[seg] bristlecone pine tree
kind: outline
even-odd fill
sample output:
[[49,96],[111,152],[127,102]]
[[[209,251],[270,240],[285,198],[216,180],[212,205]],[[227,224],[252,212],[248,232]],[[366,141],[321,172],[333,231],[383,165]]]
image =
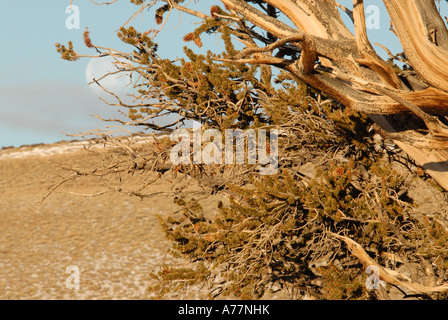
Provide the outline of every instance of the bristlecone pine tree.
[[[380,152],[371,146],[375,131],[385,139],[391,139],[444,188],[448,188],[448,30],[434,0],[383,0],[391,20],[391,30],[399,39],[404,52],[394,54],[384,47],[390,58],[386,61],[377,54],[367,36],[364,0],[353,0],[352,10],[332,0],[230,0],[210,1],[210,11],[205,13],[189,7],[184,0],[131,0],[139,9],[137,14],[153,8],[156,23],[162,26],[170,11],[175,10],[202,19],[196,29],[183,35],[183,41],[201,47],[207,34],[219,34],[225,46],[224,53],[210,52],[205,55],[196,54],[192,48],[185,48],[187,59],[172,61],[158,56],[156,40],[163,28],[138,31],[132,27],[123,26],[118,33],[120,39],[133,47],[133,52],[122,52],[98,45],[86,30],[84,37],[86,46],[97,51],[99,56],[111,56],[117,59],[117,73],[133,71],[135,104],[126,103],[113,93],[118,105],[128,109],[129,121],[110,119],[125,124],[162,130],[176,127],[177,122],[160,127],[152,120],[169,113],[177,114],[180,121],[192,119],[202,122],[206,128],[284,128],[287,137],[282,140],[279,174],[274,177],[238,176],[228,188],[232,194],[230,207],[219,205],[220,215],[214,219],[205,218],[194,200],[177,197],[177,203],[185,207],[184,216],[163,221],[168,236],[176,242],[180,251],[201,264],[195,269],[176,269],[167,267],[154,276],[161,281],[160,294],[174,282],[174,287],[218,277],[228,282],[214,286],[214,293],[234,294],[241,297],[261,297],[273,282],[283,280],[282,284],[295,283],[297,288],[320,298],[371,298],[372,294],[365,290],[362,275],[345,271],[355,263],[341,253],[334,253],[337,243],[345,243],[353,255],[366,267],[375,265],[382,280],[421,295],[431,295],[447,291],[447,285],[422,285],[394,270],[381,267],[383,253],[393,252],[418,259],[426,266],[436,260],[438,268],[432,274],[440,282],[446,281],[448,236],[440,219],[421,220],[408,215],[412,202],[406,194],[406,182],[382,160]],[[57,44],[57,49],[65,60],[75,60],[83,56],[76,53],[71,42],[67,46]],[[321,171],[306,178],[297,168],[309,162],[321,165]],[[328,262],[321,268],[316,261],[329,255],[339,264]],[[347,14],[354,26],[353,34],[340,15]],[[323,279],[324,285],[316,284],[316,278]]]

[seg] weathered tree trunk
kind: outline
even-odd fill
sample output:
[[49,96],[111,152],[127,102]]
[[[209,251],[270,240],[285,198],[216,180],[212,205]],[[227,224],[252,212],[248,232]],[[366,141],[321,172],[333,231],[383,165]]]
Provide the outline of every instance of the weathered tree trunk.
[[[444,188],[448,190],[448,128],[447,124],[448,106],[448,31],[437,9],[434,0],[383,0],[392,21],[391,22],[404,50],[406,62],[412,69],[398,74],[375,51],[367,36],[363,0],[353,0],[353,12],[346,10],[353,20],[355,31],[354,36],[345,25],[338,11],[338,5],[335,0],[272,0],[258,1],[259,7],[242,0],[220,0],[235,14],[261,28],[278,38],[276,42],[269,44],[264,48],[246,48],[234,60],[275,65],[288,71],[302,81],[315,88],[328,94],[349,108],[366,113],[382,128],[383,135],[391,138],[435,179]],[[287,44],[301,52],[298,60],[278,58],[272,55],[273,49],[282,48]],[[264,3],[280,10],[291,22],[292,27],[268,15],[261,10]]]

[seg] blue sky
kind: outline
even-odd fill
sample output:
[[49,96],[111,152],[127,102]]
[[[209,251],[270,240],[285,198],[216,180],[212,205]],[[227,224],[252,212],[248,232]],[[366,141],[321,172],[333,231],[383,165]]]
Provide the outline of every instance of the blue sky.
[[[82,32],[88,27],[94,43],[100,46],[127,49],[116,37],[116,30],[139,8],[126,0],[120,0],[110,6],[96,6],[88,0],[75,0],[74,4],[80,8],[80,29],[70,29],[66,28],[66,19],[70,16],[65,11],[71,0],[35,0],[31,1],[1,0],[2,6],[0,13],[0,148],[6,146],[18,146],[26,144],[47,143],[70,139],[64,133],[76,133],[97,128],[105,128],[107,124],[89,115],[94,114],[114,118],[118,117],[117,108],[108,106],[87,86],[85,72],[90,59],[86,58],[73,62],[68,62],[61,59],[55,48],[55,42],[66,44],[71,39],[78,54],[95,54],[92,50],[85,47],[82,41]],[[194,29],[195,20],[183,15],[181,21],[177,12],[172,12],[171,23],[166,26],[162,37],[156,39],[159,44],[159,55],[173,59],[182,56],[182,36]],[[379,42],[387,46],[394,52],[400,52],[398,40],[389,33],[389,19],[380,0],[370,0],[368,4],[378,5],[381,9],[379,30],[368,30],[372,42]],[[130,24],[142,31],[156,26],[153,20],[154,12],[148,12],[142,18],[138,17]],[[204,50],[217,47],[217,38],[204,41]],[[207,12],[212,2],[208,0],[202,0],[197,7]],[[351,0],[342,0],[341,3],[351,8]],[[384,56],[382,49],[378,48],[378,53]]]

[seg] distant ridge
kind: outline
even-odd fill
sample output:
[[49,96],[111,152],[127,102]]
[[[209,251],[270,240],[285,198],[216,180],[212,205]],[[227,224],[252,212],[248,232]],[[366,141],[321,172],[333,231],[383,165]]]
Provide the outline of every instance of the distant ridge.
[[[47,156],[55,154],[64,154],[78,151],[89,145],[93,145],[102,138],[95,138],[80,140],[81,139],[67,140],[63,140],[49,144],[41,143],[27,145],[23,145],[19,147],[15,147],[11,146],[7,147],[2,147],[0,150],[0,160],[4,159],[21,158],[29,156]],[[127,139],[131,137],[134,139],[146,141],[155,137],[160,137],[167,136],[166,133],[147,133],[139,132],[137,133],[133,133],[132,136],[128,135],[119,136],[114,138]]]

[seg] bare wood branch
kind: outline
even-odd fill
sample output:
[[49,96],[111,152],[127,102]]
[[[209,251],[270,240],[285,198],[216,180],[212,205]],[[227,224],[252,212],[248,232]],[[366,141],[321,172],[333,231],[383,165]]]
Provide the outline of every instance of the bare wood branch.
[[364,4],[364,0],[353,0],[353,10],[356,40],[359,53],[362,58],[358,60],[361,64],[365,64],[374,70],[385,83],[395,88],[405,89],[405,86],[390,66],[381,59],[375,51],[368,39],[365,19]]
[[394,270],[388,269],[381,266],[372,259],[366,252],[362,247],[362,246],[353,240],[345,236],[329,232],[330,235],[341,240],[345,242],[351,252],[364,266],[366,268],[370,266],[374,266],[378,268],[379,274],[380,279],[390,284],[405,288],[415,293],[430,294],[440,292],[444,292],[448,291],[448,283],[441,285],[432,287],[430,286],[425,286],[415,282],[407,276],[401,273]]
[[352,22],[354,22],[354,20],[353,11],[344,6],[339,3],[336,3],[336,5],[340,8],[348,15]]

